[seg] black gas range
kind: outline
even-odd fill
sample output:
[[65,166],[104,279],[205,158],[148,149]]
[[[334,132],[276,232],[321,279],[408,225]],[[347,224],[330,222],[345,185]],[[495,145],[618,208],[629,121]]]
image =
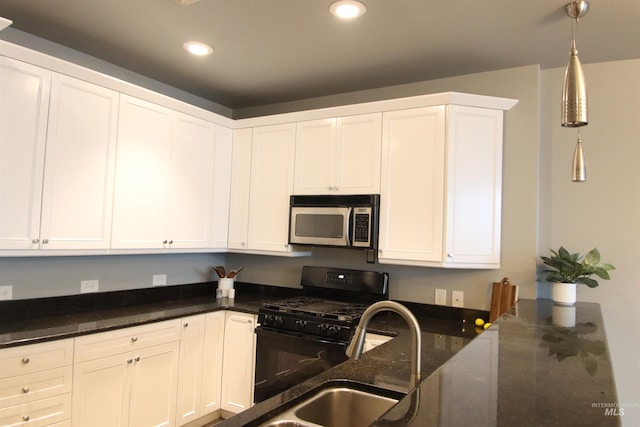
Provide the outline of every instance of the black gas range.
[[254,401],[259,402],[283,391],[321,372],[346,360],[345,350],[365,309],[374,302],[388,299],[388,283],[389,277],[388,273],[310,266],[305,266],[302,271],[301,282],[303,290],[301,296],[266,303],[258,310],[258,325],[256,329],[256,368]]

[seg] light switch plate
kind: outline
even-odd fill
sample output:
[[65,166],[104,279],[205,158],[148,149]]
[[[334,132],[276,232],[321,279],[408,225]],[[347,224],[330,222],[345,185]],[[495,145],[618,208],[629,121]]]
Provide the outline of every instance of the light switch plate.
[[464,292],[462,291],[452,291],[452,306],[455,307],[463,307],[464,301]]
[[446,293],[447,293],[445,289],[435,289],[435,304],[438,305],[446,305]]

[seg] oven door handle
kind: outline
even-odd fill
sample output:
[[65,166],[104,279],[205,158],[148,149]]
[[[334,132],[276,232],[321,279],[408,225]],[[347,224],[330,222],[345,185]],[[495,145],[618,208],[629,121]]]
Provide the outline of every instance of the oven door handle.
[[277,337],[279,336],[281,337],[285,336],[294,337],[301,340],[343,347],[346,351],[347,344],[349,343],[344,341],[338,340],[333,340],[329,338],[313,335],[271,329],[267,327],[259,325],[255,328],[255,332],[256,336],[261,335],[269,335]]

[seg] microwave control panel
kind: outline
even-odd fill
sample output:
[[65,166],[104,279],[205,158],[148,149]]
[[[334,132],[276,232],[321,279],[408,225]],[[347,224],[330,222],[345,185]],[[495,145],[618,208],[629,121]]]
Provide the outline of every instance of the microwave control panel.
[[354,208],[352,245],[358,247],[356,246],[370,247],[371,231],[371,217],[372,215],[371,208]]

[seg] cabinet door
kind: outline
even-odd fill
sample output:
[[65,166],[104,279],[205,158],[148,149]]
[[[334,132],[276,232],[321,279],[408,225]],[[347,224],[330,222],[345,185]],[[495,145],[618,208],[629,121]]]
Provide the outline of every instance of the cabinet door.
[[180,349],[177,402],[176,415],[177,413],[176,425],[181,425],[194,420],[201,416],[200,409],[200,400],[202,384],[203,351],[205,332],[205,315],[192,316],[182,319],[183,324],[180,343]]
[[334,190],[342,194],[378,194],[380,190],[380,181],[382,126],[382,113],[369,114],[337,118],[337,141]]
[[230,193],[231,189],[232,157],[232,148],[233,134],[232,130],[221,126],[216,126],[216,133],[215,156],[214,171],[212,229],[211,248],[227,248],[227,244],[229,232]]
[[249,408],[252,404],[253,396],[255,352],[255,315],[228,311],[226,317],[224,344],[223,376],[222,385],[222,409],[237,413]]
[[426,261],[442,261],[443,229],[445,118],[445,110],[443,106],[437,106],[385,113],[383,117],[383,161],[381,171],[381,207],[380,211],[379,258],[381,262],[408,263]]
[[336,137],[336,119],[322,119],[297,123],[295,149],[295,181],[294,194],[327,194],[335,190]]
[[111,248],[164,248],[164,242],[170,238],[166,235],[167,223],[169,161],[171,142],[171,111],[166,108],[128,96],[120,95],[119,125],[117,147],[113,224]]
[[98,427],[116,427],[128,425],[129,407],[129,395],[131,375],[133,368],[133,362],[130,353],[125,353],[75,364],[74,368],[73,381],[72,424],[75,427],[93,426]]
[[222,377],[225,324],[225,311],[207,313],[204,340],[203,359],[202,382],[200,408],[201,417],[221,408],[221,399]]
[[253,133],[249,223],[248,235],[249,239],[248,249],[282,252],[289,252],[288,237],[289,199],[293,189],[295,138],[295,124],[285,124],[253,128]]
[[251,175],[251,162],[253,130],[250,128],[233,130],[232,155],[231,184],[228,247],[230,249],[248,249],[248,230]]
[[448,265],[471,266],[499,268],[500,259],[502,152],[503,111],[461,106],[448,106],[447,179],[447,212],[446,261]]
[[51,73],[43,69],[0,56],[0,249],[27,249],[38,248],[44,161],[46,136],[47,116],[51,79]]
[[58,74],[53,74],[45,165],[44,186],[41,226],[41,247],[45,249],[108,249],[110,244],[111,222],[118,108],[118,93],[99,86]]
[[179,342],[176,341],[160,345],[146,348],[134,352],[134,367],[131,387],[129,409],[129,426],[174,426],[175,422],[179,352]]
[[213,213],[213,204],[214,166],[216,126],[212,123],[183,114],[174,113],[173,130],[170,158],[170,167],[165,172],[170,174],[170,192],[168,207],[171,213],[169,225],[165,239],[169,239],[171,248],[206,248],[210,246],[211,228]]

